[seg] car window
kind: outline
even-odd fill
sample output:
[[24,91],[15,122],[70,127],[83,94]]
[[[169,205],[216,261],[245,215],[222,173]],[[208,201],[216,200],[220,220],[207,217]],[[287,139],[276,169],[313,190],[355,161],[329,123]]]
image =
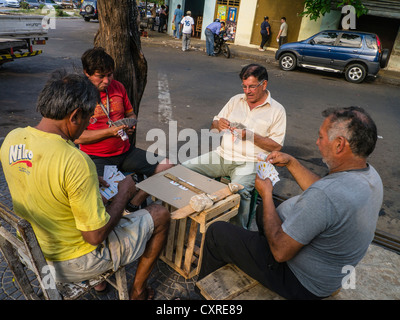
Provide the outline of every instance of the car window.
[[314,42],[314,44],[323,45],[333,45],[335,42],[337,38],[338,34],[335,32],[324,32],[317,35],[317,36],[313,38]]
[[362,47],[361,46],[362,39],[361,36],[355,34],[351,34],[343,33],[339,41],[338,46],[349,47],[358,48]]
[[375,50],[378,50],[377,40],[375,35],[366,35],[365,37],[365,41],[368,48]]

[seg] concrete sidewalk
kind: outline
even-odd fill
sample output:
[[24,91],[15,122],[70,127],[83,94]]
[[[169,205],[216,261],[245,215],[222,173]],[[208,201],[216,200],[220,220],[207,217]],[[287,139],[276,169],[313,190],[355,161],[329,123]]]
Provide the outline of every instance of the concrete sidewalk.
[[[231,53],[231,58],[238,58],[252,60],[269,64],[274,64],[278,65],[278,63],[275,59],[276,48],[269,48],[262,52],[258,50],[258,46],[250,47],[236,45],[228,42]],[[182,40],[175,39],[171,36],[165,33],[160,33],[156,31],[148,31],[147,36],[141,37],[142,45],[158,45],[174,47],[178,50],[181,50]],[[381,83],[400,86],[400,73],[383,69],[381,69],[378,74],[375,80],[376,83]],[[205,52],[205,41],[198,38],[192,37],[191,40],[191,50]],[[219,58],[225,58],[221,55]]]

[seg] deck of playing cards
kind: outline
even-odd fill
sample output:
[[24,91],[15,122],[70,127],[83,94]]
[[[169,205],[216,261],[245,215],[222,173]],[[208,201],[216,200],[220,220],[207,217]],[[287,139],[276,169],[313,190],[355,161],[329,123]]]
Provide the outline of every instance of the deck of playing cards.
[[229,127],[230,125],[230,128],[242,129],[246,129],[246,128],[242,123],[234,122],[230,122]]
[[278,178],[279,175],[275,168],[271,163],[263,161],[259,161],[257,164],[257,174],[260,178],[264,180],[268,177],[271,181],[273,186],[274,186],[276,182],[280,181],[279,176]]
[[124,118],[114,122],[114,125],[117,126],[126,125],[130,128],[136,125],[137,121],[137,119],[133,118]]
[[118,182],[122,181],[125,177],[117,168],[117,166],[108,165],[104,166],[104,171],[103,178],[109,185],[109,187],[100,186],[100,193],[108,200],[115,196],[118,192]]

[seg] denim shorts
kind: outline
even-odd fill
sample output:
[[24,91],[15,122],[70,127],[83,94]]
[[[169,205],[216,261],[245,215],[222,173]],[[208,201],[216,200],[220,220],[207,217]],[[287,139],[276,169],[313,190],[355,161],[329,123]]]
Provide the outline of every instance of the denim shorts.
[[56,282],[79,282],[93,278],[111,269],[117,270],[120,266],[124,266],[133,262],[139,258],[143,253],[149,240],[153,234],[154,228],[153,220],[149,212],[145,208],[131,213],[122,217],[118,224],[103,243],[99,244],[96,249],[89,253],[74,259],[63,261],[49,261],[47,262],[55,268],[55,278]]

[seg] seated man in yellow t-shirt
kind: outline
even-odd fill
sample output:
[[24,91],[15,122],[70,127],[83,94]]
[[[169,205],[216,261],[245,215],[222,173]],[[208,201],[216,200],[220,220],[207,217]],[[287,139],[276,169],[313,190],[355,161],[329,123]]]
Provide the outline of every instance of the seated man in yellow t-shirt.
[[134,180],[130,176],[119,183],[118,193],[107,207],[103,205],[95,166],[91,159],[77,148],[73,142],[88,125],[99,98],[98,90],[86,78],[76,75],[67,75],[61,72],[54,75],[46,84],[39,96],[37,107],[43,118],[36,127],[17,128],[9,133],[2,144],[0,155],[3,169],[13,201],[14,211],[31,223],[46,259],[55,269],[56,282],[73,282],[86,280],[111,269],[117,270],[119,266],[128,264],[141,257],[130,295],[130,299],[146,299],[155,294],[147,286],[147,279],[164,245],[168,231],[170,215],[166,209],[158,205],[154,205],[127,215],[123,216],[124,208],[136,191]]

